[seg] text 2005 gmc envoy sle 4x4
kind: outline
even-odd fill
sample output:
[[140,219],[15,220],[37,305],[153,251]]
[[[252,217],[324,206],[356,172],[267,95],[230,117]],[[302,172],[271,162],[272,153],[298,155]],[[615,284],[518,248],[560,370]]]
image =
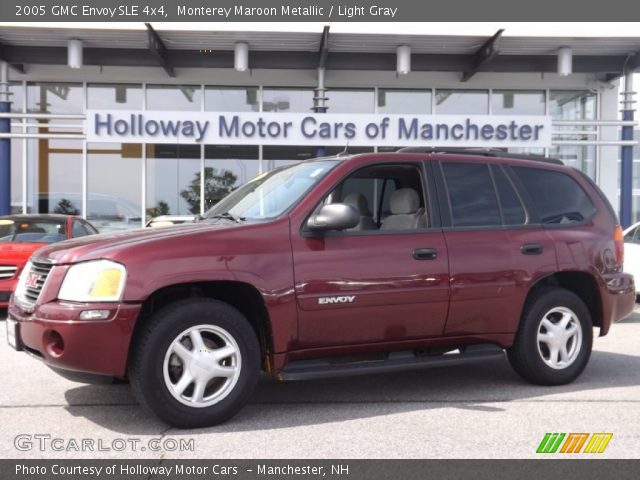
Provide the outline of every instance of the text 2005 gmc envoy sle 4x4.
[[224,198],[197,224],[154,230],[141,230],[69,241],[39,250],[24,269],[9,308],[8,339],[14,347],[39,358],[66,377],[79,373],[128,378],[139,402],[170,424],[182,427],[210,426],[232,417],[250,397],[261,369],[285,381],[426,366],[504,354],[522,377],[537,384],[556,385],[572,381],[583,371],[591,353],[594,325],[603,336],[614,322],[631,314],[636,297],[632,276],[622,272],[623,238],[614,213],[604,196],[585,175],[556,161],[525,159],[489,151],[479,154],[408,149],[391,154],[367,154],[312,160],[265,173]]

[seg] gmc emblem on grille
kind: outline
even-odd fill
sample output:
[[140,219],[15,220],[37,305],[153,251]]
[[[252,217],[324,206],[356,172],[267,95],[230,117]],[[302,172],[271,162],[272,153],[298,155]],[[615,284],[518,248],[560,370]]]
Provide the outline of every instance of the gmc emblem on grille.
[[26,282],[26,286],[30,288],[34,288],[34,289],[38,287],[37,282],[41,279],[41,275],[30,273],[27,277]]

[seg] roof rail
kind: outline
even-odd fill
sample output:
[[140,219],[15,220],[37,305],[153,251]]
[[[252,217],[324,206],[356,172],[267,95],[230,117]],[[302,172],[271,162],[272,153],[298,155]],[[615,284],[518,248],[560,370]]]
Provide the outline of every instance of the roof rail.
[[452,147],[447,148],[429,147],[403,147],[396,152],[415,153],[439,153],[452,154],[471,155],[491,157],[509,158],[518,159],[538,161],[552,164],[565,165],[562,161],[558,159],[546,157],[544,155],[534,154],[511,153],[504,149],[492,149]]

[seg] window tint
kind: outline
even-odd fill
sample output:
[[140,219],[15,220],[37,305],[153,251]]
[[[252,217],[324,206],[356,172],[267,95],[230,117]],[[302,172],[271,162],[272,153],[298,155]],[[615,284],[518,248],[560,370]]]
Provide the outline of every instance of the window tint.
[[526,223],[526,213],[520,200],[515,191],[513,186],[502,169],[498,166],[494,166],[492,169],[502,212],[504,225],[520,225]]
[[540,218],[542,223],[557,224],[580,222],[590,217],[595,211],[595,207],[583,189],[569,176],[561,172],[534,168],[520,167],[513,167],[513,170],[520,179],[532,200],[535,209]]
[[447,187],[452,212],[452,222],[455,227],[502,225],[495,189],[488,170],[488,165],[476,163],[443,163],[442,167]]

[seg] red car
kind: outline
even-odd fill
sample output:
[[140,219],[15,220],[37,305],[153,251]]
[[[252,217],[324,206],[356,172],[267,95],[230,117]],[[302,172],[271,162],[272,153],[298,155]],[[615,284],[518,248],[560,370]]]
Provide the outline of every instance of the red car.
[[31,255],[37,250],[43,246],[64,240],[99,233],[90,223],[79,217],[73,216],[50,214],[52,215],[22,215],[0,216],[0,308],[6,307],[11,294],[15,288],[19,274]]
[[505,354],[520,376],[536,384],[561,385],[576,379],[589,361],[595,329],[604,336],[613,323],[632,313],[635,302],[634,278],[623,271],[623,235],[612,207],[597,186],[583,173],[553,160],[531,157],[525,159],[503,152],[455,152],[408,151],[322,158],[280,168],[261,175],[222,199],[197,223],[75,240],[40,249],[25,268],[12,299],[6,324],[9,343],[67,376],[85,373],[128,378],[136,396],[144,406],[172,425],[186,427],[213,425],[231,417],[249,400],[261,369],[284,381],[418,368]]

